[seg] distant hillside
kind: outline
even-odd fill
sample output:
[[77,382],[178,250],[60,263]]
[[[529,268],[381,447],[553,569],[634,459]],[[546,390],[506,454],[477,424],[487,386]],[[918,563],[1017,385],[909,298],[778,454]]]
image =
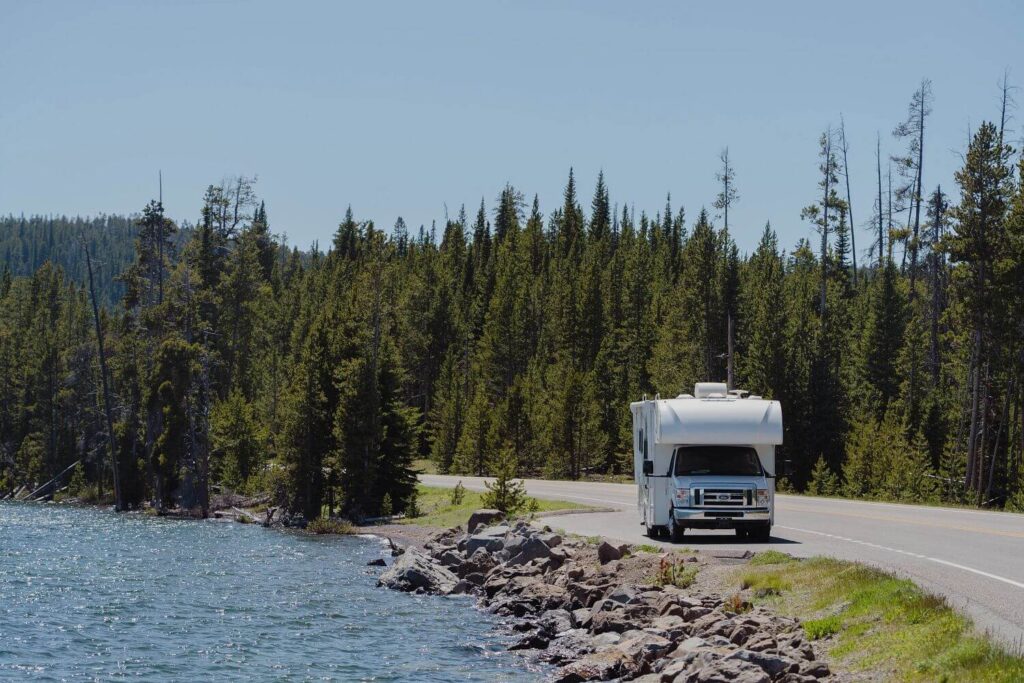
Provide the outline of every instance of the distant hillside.
[[7,265],[13,275],[30,275],[48,260],[61,267],[74,282],[84,285],[87,276],[85,260],[80,236],[84,233],[94,259],[97,293],[101,301],[109,305],[118,301],[123,293],[123,285],[115,280],[130,264],[134,257],[134,245],[137,229],[132,216],[110,215],[93,218],[70,218],[63,216],[0,217],[0,271]]

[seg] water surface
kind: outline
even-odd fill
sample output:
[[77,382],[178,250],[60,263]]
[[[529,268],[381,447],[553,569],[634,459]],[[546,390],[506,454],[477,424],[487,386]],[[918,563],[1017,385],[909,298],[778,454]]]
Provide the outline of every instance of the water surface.
[[0,503],[0,680],[148,680],[538,681],[542,672],[529,669],[521,657],[504,651],[505,638],[493,617],[474,608],[467,599],[409,595],[375,588],[376,572],[364,565],[383,554],[379,539],[348,537],[315,537],[240,524],[173,520],[56,505]]

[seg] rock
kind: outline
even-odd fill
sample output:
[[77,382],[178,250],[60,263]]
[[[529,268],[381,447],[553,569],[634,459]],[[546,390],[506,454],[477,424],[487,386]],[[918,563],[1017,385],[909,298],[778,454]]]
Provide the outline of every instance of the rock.
[[366,566],[373,566],[382,567],[387,566],[386,561],[382,558],[378,558],[368,561]]
[[515,557],[521,550],[523,546],[529,539],[529,537],[518,533],[510,533],[504,544],[504,549],[508,551],[511,557]]
[[451,593],[458,581],[457,577],[446,568],[434,563],[425,555],[417,550],[409,549],[397,559],[394,564],[381,574],[377,585],[408,592],[420,590],[424,592],[445,595]]
[[470,533],[476,530],[477,526],[481,525],[485,526],[504,519],[504,515],[501,511],[494,509],[478,509],[471,514],[467,526]]
[[609,631],[594,636],[592,642],[596,650],[617,645],[622,639],[622,635],[617,632]]
[[547,648],[551,638],[539,632],[535,632],[527,635],[515,643],[508,647],[509,650],[516,650],[531,649],[542,650]]
[[450,568],[455,568],[460,566],[463,562],[463,558],[456,552],[452,550],[446,550],[437,558],[443,566]]
[[647,630],[656,632],[672,640],[678,640],[689,633],[689,627],[681,617],[672,615],[654,617]]
[[536,559],[545,559],[551,556],[551,550],[538,538],[534,537],[527,540],[522,546],[520,552],[508,560],[507,564],[513,566],[525,564]]
[[473,572],[465,575],[464,580],[469,582],[476,586],[483,586],[486,579],[485,575],[481,573],[477,572]]
[[771,679],[765,671],[756,665],[736,659],[723,659],[714,661],[702,666],[684,679],[688,683],[770,683]]
[[591,622],[592,616],[590,608],[580,608],[572,611],[573,622],[577,627],[588,628]]
[[815,678],[823,678],[828,677],[831,673],[829,666],[825,662],[819,661],[812,661],[800,666],[798,673],[805,676],[809,676]]
[[595,642],[586,629],[577,628],[559,634],[555,639],[549,642],[547,650],[538,656],[539,660],[558,665],[577,659],[595,650]]
[[550,609],[543,613],[537,622],[541,629],[545,630],[553,634],[558,634],[573,629],[573,616],[568,610],[560,608],[555,609]]
[[598,548],[598,559],[602,565],[621,559],[622,555],[620,550],[606,541],[603,541]]
[[638,594],[635,587],[627,585],[619,585],[608,592],[604,599],[621,604],[635,604],[638,600]]
[[537,538],[550,548],[554,548],[560,546],[563,540],[559,534],[549,532],[539,534],[535,537]]
[[793,660],[783,657],[762,652],[756,652],[744,649],[740,649],[728,655],[723,659],[728,660],[736,659],[751,663],[763,669],[770,677],[774,678],[784,673],[798,672],[798,664]]
[[478,549],[483,549],[490,553],[501,551],[504,547],[504,541],[502,537],[490,534],[477,534],[466,538],[464,550],[467,556],[473,556]]
[[626,654],[616,649],[608,649],[602,651],[589,654],[578,660],[563,667],[554,673],[552,680],[561,683],[575,683],[594,680],[610,680],[621,676],[632,668],[632,662]]
[[472,582],[462,579],[454,586],[451,592],[452,595],[470,595],[476,592],[478,586]]
[[602,611],[592,615],[590,627],[590,631],[596,634],[608,631],[623,632],[630,629],[633,625],[630,619],[621,611]]
[[759,632],[757,628],[748,624],[738,624],[729,635],[730,642],[741,646],[752,636]]
[[672,642],[666,638],[640,630],[631,630],[623,633],[621,640],[615,647],[628,656],[633,662],[637,669],[648,663],[667,654],[672,649]]
[[678,644],[674,651],[670,655],[671,657],[676,658],[682,656],[683,654],[703,649],[710,647],[707,641],[699,637],[689,637]]
[[758,633],[747,641],[744,645],[745,649],[757,652],[778,649],[778,643],[770,634],[764,633]]

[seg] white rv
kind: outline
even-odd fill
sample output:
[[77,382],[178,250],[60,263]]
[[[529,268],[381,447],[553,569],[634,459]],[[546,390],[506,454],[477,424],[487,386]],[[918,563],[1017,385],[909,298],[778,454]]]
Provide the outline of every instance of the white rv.
[[693,395],[685,394],[669,399],[644,400],[630,404],[633,422],[635,477],[638,487],[638,507],[648,535],[653,538],[666,534],[674,541],[680,541],[687,529],[735,529],[738,535],[768,540],[774,519],[774,495],[776,470],[775,447],[782,443],[783,434],[781,405],[777,402],[728,390],[725,383],[697,383]]

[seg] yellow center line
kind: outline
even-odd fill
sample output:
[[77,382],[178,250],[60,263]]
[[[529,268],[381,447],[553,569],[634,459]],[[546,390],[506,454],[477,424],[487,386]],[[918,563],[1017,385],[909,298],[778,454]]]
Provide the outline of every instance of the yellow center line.
[[1009,531],[992,529],[970,525],[951,524],[935,521],[922,520],[875,513],[851,512],[844,512],[825,510],[817,508],[796,505],[776,503],[779,510],[804,512],[814,514],[874,520],[929,527],[983,534],[1024,539],[1024,531]]

